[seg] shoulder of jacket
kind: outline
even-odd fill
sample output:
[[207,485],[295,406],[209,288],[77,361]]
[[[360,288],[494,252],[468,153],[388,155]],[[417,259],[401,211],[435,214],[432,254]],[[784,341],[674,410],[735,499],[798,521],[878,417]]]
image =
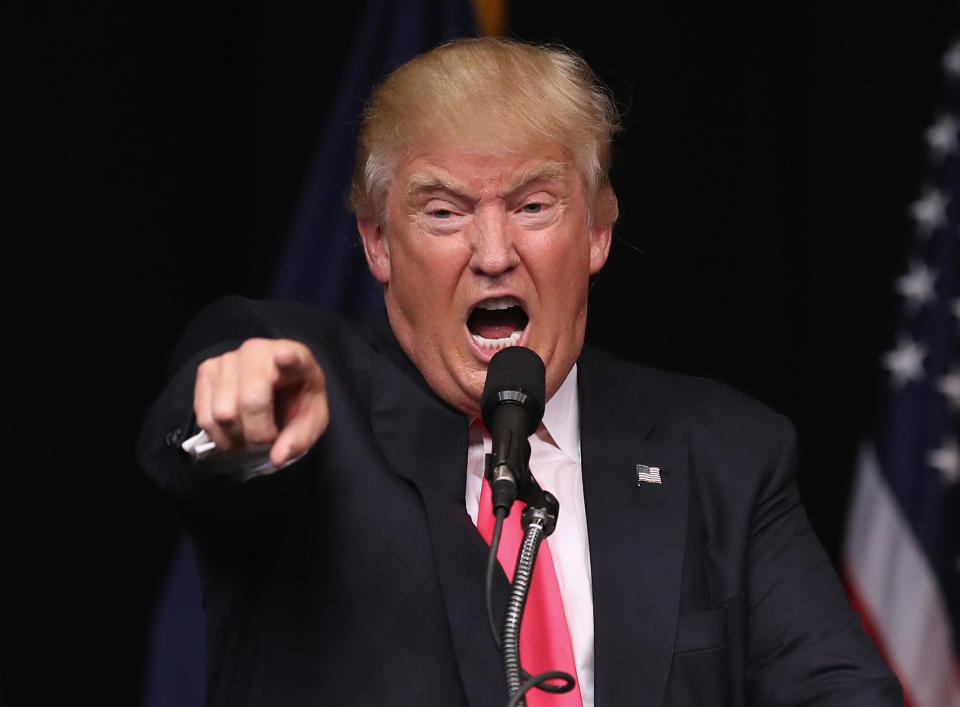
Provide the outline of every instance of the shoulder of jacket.
[[656,422],[660,434],[669,433],[686,437],[696,433],[756,443],[759,437],[767,437],[779,440],[785,428],[793,429],[788,421],[769,406],[725,383],[706,378],[662,370],[626,360],[604,351],[586,347],[581,358],[580,375],[592,389],[599,389],[600,395],[620,399],[620,407],[642,407]]

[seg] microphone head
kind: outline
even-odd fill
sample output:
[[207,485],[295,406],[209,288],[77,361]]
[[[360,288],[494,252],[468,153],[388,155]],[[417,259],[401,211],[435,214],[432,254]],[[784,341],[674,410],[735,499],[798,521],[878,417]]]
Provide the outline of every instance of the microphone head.
[[493,356],[488,366],[487,376],[481,400],[482,418],[485,426],[492,431],[494,411],[502,405],[520,405],[526,410],[529,423],[526,435],[532,434],[540,423],[543,415],[545,402],[545,365],[536,352],[524,347],[512,346],[503,349]]

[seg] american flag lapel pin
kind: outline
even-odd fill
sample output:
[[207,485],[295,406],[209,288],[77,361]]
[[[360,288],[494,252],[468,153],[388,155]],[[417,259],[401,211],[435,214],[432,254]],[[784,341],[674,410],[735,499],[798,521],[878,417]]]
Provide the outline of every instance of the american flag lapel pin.
[[643,464],[636,464],[637,484],[639,486],[643,483],[651,483],[660,484],[662,483],[661,478],[660,468],[656,466],[650,466]]

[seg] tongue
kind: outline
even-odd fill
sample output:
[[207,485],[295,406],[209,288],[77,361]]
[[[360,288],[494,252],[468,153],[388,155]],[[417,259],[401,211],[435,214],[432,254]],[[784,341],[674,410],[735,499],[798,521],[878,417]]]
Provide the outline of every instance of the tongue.
[[500,339],[509,337],[514,331],[521,330],[525,327],[527,318],[520,307],[513,307],[502,310],[493,310],[475,309],[468,320],[468,327],[470,331],[487,339]]

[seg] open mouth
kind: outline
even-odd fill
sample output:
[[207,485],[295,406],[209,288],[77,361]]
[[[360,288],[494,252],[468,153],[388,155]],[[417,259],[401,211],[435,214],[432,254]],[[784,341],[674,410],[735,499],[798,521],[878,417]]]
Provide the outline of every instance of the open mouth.
[[485,300],[477,304],[467,320],[467,326],[474,339],[481,348],[490,349],[498,349],[518,344],[530,319],[518,301],[512,297],[500,297]]

